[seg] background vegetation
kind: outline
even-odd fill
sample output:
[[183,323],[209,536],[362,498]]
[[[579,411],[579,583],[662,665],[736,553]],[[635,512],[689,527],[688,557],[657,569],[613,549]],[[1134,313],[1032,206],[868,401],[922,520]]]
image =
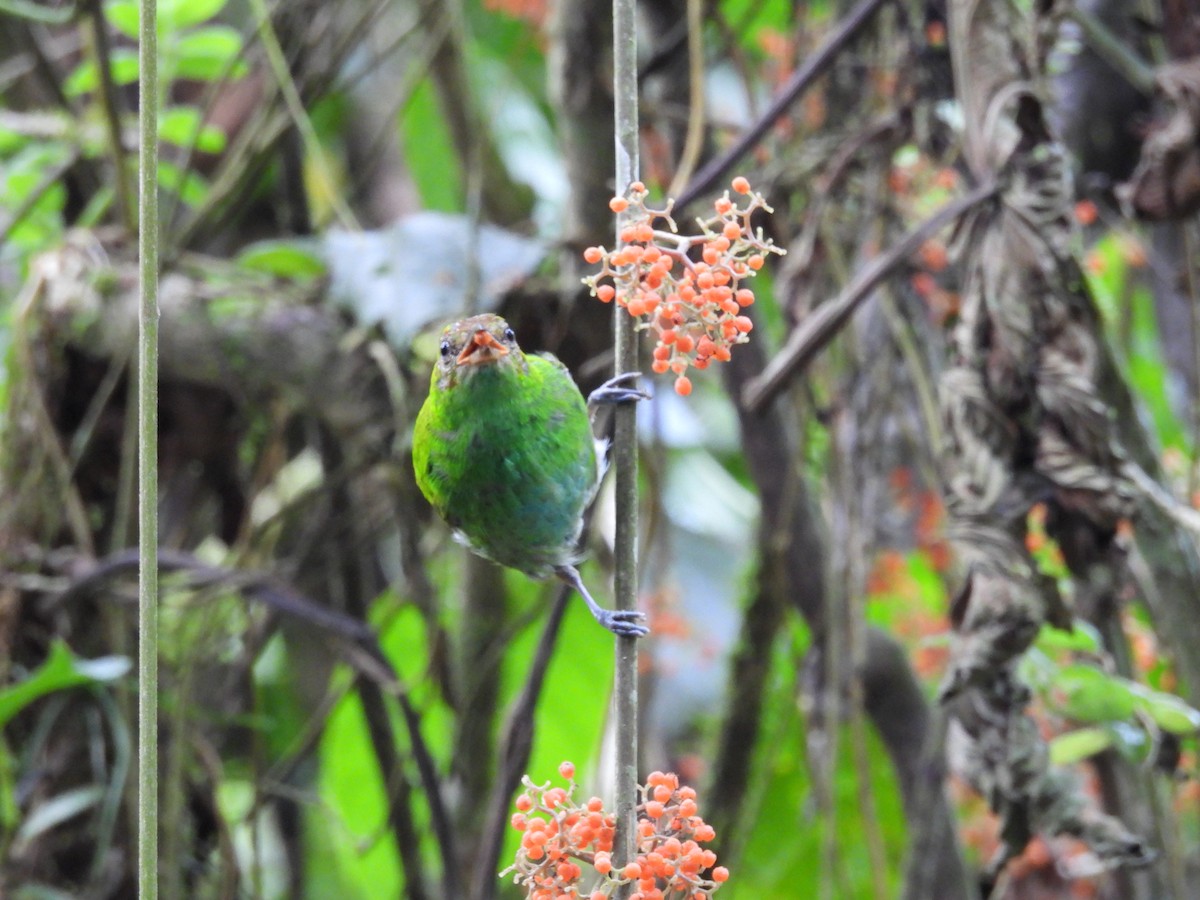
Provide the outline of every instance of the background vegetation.
[[[642,646],[642,772],[669,768],[694,787],[731,877],[721,897],[1188,897],[1200,847],[1196,763],[1200,572],[1196,530],[1199,331],[1194,309],[1198,14],[1185,3],[790,2],[647,0],[640,4],[642,178],[686,223],[744,173],[776,208],[760,225],[789,253],[755,280],[754,339],[675,396],[668,375],[642,410],[641,599],[654,633]],[[500,309],[527,348],[558,353],[587,392],[611,372],[611,311],[582,288],[584,247],[612,243],[611,8],[599,0],[358,0],[348,3],[164,0],[159,3],[162,237],[160,455],[162,893],[169,897],[515,897],[497,876],[518,845],[508,821],[519,774],[547,782],[569,758],[585,791],[607,796],[612,639],[565,592],[479,561],[454,544],[414,488],[407,448],[443,323],[469,310]],[[134,896],[135,621],[136,2],[4,0],[0,5],[0,321],[5,363],[0,389],[0,895],[27,898]],[[603,598],[611,562],[611,499],[599,497],[583,576]]]

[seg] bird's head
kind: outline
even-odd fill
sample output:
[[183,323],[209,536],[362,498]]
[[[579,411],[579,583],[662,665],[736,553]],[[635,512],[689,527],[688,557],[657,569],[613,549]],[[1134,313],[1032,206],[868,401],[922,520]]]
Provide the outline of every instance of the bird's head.
[[477,372],[496,365],[502,370],[510,369],[524,372],[527,365],[514,333],[503,318],[493,314],[482,314],[458,321],[444,328],[439,348],[439,358],[434,377],[439,388],[445,389],[473,377]]

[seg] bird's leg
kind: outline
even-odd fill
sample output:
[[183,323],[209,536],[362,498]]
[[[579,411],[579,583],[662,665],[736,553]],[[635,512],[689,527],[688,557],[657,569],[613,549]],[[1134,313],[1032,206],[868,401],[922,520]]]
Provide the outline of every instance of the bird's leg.
[[587,400],[589,410],[593,410],[598,403],[627,403],[650,399],[650,395],[635,386],[631,387],[626,385],[641,377],[641,372],[626,372],[609,379],[590,394]]
[[615,634],[623,636],[641,637],[649,634],[649,628],[640,621],[645,618],[645,614],[636,610],[607,610],[600,606],[592,597],[584,585],[577,569],[572,564],[555,567],[555,573],[561,580],[575,589],[587,604],[590,611],[598,623]]

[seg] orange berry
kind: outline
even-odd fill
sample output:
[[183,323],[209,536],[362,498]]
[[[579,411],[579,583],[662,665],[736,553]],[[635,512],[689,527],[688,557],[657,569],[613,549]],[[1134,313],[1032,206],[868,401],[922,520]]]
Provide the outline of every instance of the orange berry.
[[727,222],[724,227],[723,232],[724,237],[731,241],[736,240],[742,235],[742,227],[735,222]]
[[714,350],[713,357],[719,361],[726,362],[731,359],[731,352],[727,346],[717,345]]
[[607,900],[607,895],[603,891],[597,890],[590,893],[590,900]]
[[643,182],[639,180],[631,183],[628,190],[632,193],[642,193],[646,192],[646,188]]
[[583,254],[584,260],[590,264],[599,263],[603,258],[604,254],[603,250],[599,247],[594,246],[586,248]]
[[674,387],[675,391],[681,396],[688,396],[692,391],[692,383],[686,376],[680,375],[676,380]]
[[650,837],[654,834],[655,828],[654,824],[646,820],[642,820],[638,826],[639,835],[644,838]]
[[652,227],[648,223],[644,223],[636,227],[635,232],[637,241],[649,244],[654,238],[654,232]]
[[684,353],[689,353],[695,347],[695,341],[689,334],[678,334],[675,343],[679,352]]
[[698,370],[705,370],[709,365],[709,357],[698,357],[692,361],[692,366]]
[[726,196],[724,196],[715,200],[714,207],[717,213],[723,215],[728,212],[733,208],[733,202]]
[[524,831],[527,826],[527,820],[525,815],[521,813],[514,813],[510,820],[511,825],[515,830]]
[[716,835],[715,829],[707,823],[699,824],[693,831],[697,840],[704,841],[710,841],[714,839]]
[[596,295],[599,300],[606,303],[611,302],[614,298],[616,294],[615,289],[612,285],[601,285],[596,288]]
[[665,345],[670,345],[676,342],[679,336],[675,330],[671,329],[667,329],[662,331],[659,338],[661,343]]
[[564,882],[572,882],[577,876],[575,871],[577,867],[572,863],[568,861],[560,862],[556,868],[556,872],[560,880]]
[[652,363],[651,368],[654,373],[659,374],[663,374],[667,372],[669,368],[669,364],[667,360],[663,359],[655,359]]
[[587,809],[592,812],[599,812],[603,807],[603,802],[601,798],[597,797],[591,797],[586,804]]
[[671,354],[670,348],[662,344],[657,344],[652,353],[654,360],[661,360],[668,359]]
[[763,267],[765,261],[763,255],[756,254],[749,257],[746,262],[750,269],[757,271]]
[[1090,200],[1084,199],[1076,203],[1074,209],[1074,214],[1077,221],[1082,225],[1086,227],[1092,225],[1096,220],[1098,216],[1098,210],[1095,203]]
[[681,358],[677,358],[672,360],[668,368],[676,374],[681,375],[688,367],[688,360]]
[[713,287],[715,281],[713,273],[706,271],[700,273],[696,278],[696,284],[701,290]]
[[714,882],[722,883],[728,880],[729,876],[729,872],[727,868],[722,866],[719,866],[713,869],[711,877]]
[[612,866],[611,857],[609,853],[602,851],[598,851],[594,856],[593,866],[598,873],[602,874],[606,874],[612,870]]
[[695,815],[697,811],[697,805],[695,801],[691,799],[685,799],[680,802],[679,807],[679,814],[683,816],[688,817]]
[[622,197],[613,197],[609,202],[610,210],[615,213],[619,213],[628,208],[628,201]]
[[755,299],[753,291],[747,288],[740,288],[735,294],[735,299],[740,306],[748,306],[753,304]]
[[704,261],[710,265],[715,265],[718,261],[720,257],[720,252],[713,246],[709,243],[704,249],[702,254]]
[[732,189],[737,193],[744,194],[748,194],[750,191],[750,185],[749,180],[742,176],[739,176],[734,178],[731,184]]
[[563,761],[559,767],[559,772],[562,777],[568,780],[574,779],[575,767],[573,763],[569,761]]
[[515,804],[516,808],[522,812],[526,812],[533,808],[534,803],[531,797],[526,794],[522,794],[516,799]]
[[749,333],[753,328],[753,322],[748,316],[739,316],[734,319],[735,326],[738,331],[742,333]]
[[651,800],[645,804],[645,811],[646,815],[653,819],[661,818],[665,812],[664,805],[660,802]]
[[636,318],[643,316],[647,312],[645,301],[639,297],[634,297],[629,300],[627,304],[627,308],[630,314]]
[[643,261],[652,264],[657,262],[662,256],[662,250],[656,246],[650,246],[645,249],[642,257]]
[[622,870],[622,877],[632,880],[641,878],[641,866],[635,862],[630,862]]

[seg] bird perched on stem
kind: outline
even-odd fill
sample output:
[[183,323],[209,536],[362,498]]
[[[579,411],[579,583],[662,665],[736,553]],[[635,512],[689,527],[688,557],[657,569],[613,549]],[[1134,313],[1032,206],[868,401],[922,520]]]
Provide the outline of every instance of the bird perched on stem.
[[433,507],[475,553],[539,579],[555,575],[580,593],[598,623],[618,635],[641,636],[648,633],[643,612],[604,609],[590,596],[574,564],[584,512],[596,493],[603,462],[591,429],[589,406],[597,402],[631,402],[647,395],[626,385],[637,373],[618,376],[596,390],[586,402],[565,367],[551,355],[524,355],[504,318],[486,313],[453,323],[444,330],[428,396],[416,419],[412,456],[418,485]]

